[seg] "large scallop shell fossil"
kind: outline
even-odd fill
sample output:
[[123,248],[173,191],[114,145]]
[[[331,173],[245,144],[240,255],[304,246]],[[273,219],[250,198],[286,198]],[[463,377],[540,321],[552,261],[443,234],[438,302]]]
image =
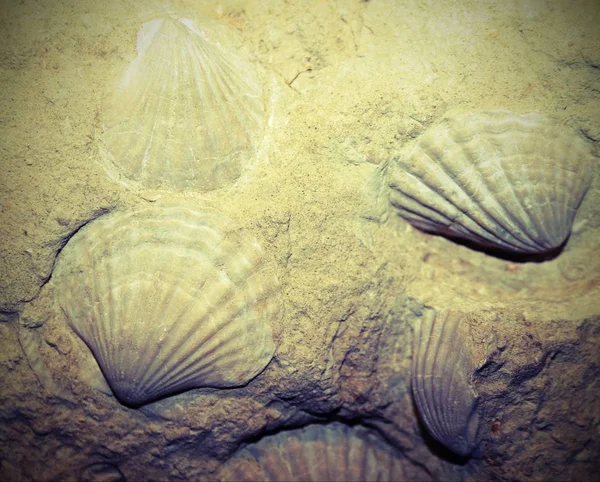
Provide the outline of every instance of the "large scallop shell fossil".
[[558,251],[568,238],[578,208],[591,182],[594,157],[591,145],[568,128],[535,114],[517,115],[503,110],[473,114],[446,120],[424,133],[415,144],[402,153],[397,164],[389,167],[390,201],[401,216],[420,229],[465,241],[473,246],[497,252],[535,257],[549,257]]
[[478,399],[471,385],[471,380],[475,367],[464,327],[461,313],[454,311],[436,313],[434,310],[426,310],[415,326],[411,381],[413,396],[420,416],[429,433],[439,442],[456,454],[463,456],[469,455],[477,445],[479,417],[477,408]]
[[70,325],[90,348],[115,395],[126,405],[137,406],[189,389],[203,387],[228,387],[244,385],[264,369],[274,354],[272,323],[278,312],[278,283],[268,259],[255,241],[235,234],[218,213],[197,210],[186,205],[151,206],[132,212],[116,212],[89,223],[72,237],[61,253],[53,277],[56,283],[59,303],[66,314]]
[[128,185],[145,189],[167,189],[173,191],[195,190],[208,191],[235,182],[255,156],[255,149],[262,138],[264,123],[264,107],[261,87],[256,71],[251,64],[216,40],[214,31],[198,29],[194,23],[186,19],[161,18],[144,24],[138,35],[137,55],[108,96],[103,109],[105,160],[109,174]]
[[248,446],[235,456],[225,467],[221,474],[221,481],[306,481],[311,482],[332,481],[386,481],[407,480],[402,465],[402,459],[389,447],[366,429],[351,427],[338,422],[334,422],[327,425],[312,425],[299,429],[292,430],[265,437],[255,444]]

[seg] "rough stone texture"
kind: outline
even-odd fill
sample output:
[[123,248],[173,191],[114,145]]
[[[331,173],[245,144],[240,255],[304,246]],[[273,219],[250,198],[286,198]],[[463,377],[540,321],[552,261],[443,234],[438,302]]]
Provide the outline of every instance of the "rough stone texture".
[[[230,0],[219,2],[174,1],[167,7],[152,3],[45,0],[3,6],[0,13],[0,270],[0,476],[1,480],[212,480],[237,449],[282,429],[331,420],[357,423],[379,433],[414,468],[437,480],[594,480],[600,441],[600,373],[600,195],[598,175],[581,207],[567,248],[555,261],[516,265],[414,230],[382,209],[378,167],[442,116],[473,110],[503,108],[518,112],[540,112],[576,128],[597,145],[600,140],[599,11],[595,2],[416,1],[270,2]],[[122,407],[90,373],[95,364],[86,346],[70,330],[55,302],[51,275],[56,254],[81,225],[112,209],[143,204],[167,193],[141,197],[110,180],[98,161],[98,133],[104,89],[135,55],[135,37],[141,24],[167,10],[181,16],[208,16],[238,29],[257,62],[275,75],[271,90],[275,102],[265,157],[248,178],[231,189],[186,196],[188,202],[215,204],[255,237],[276,258],[285,306],[279,349],[267,369],[245,387],[228,390],[196,390],[135,410]],[[474,381],[485,413],[481,448],[470,461],[458,461],[422,433],[408,387],[413,322],[424,306],[466,311],[479,359]]]

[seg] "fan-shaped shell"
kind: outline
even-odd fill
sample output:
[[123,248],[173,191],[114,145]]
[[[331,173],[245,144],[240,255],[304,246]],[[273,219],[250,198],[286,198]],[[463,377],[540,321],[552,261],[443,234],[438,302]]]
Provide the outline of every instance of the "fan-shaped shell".
[[401,460],[393,450],[365,429],[354,428],[335,422],[327,425],[311,425],[305,428],[288,431],[264,438],[257,443],[247,447],[232,459],[221,474],[222,480],[233,481],[344,481],[390,481],[405,480]]
[[192,190],[212,190],[234,182],[254,157],[255,148],[262,138],[264,122],[264,109],[262,91],[257,74],[253,66],[215,40],[207,30],[199,30],[190,20],[165,18],[145,23],[138,36],[137,55],[108,96],[103,110],[105,159],[109,174],[130,185],[147,189]]
[[234,235],[218,213],[199,211],[187,206],[154,206],[128,213],[118,212],[101,217],[83,228],[73,236],[61,253],[53,276],[57,285],[58,298],[71,326],[91,349],[114,393],[125,404],[136,406],[185,390],[201,387],[231,387],[245,384],[265,368],[275,352],[271,324],[278,311],[278,283],[270,265],[260,247],[255,241]]
[[477,397],[470,383],[475,367],[460,313],[453,311],[437,313],[433,310],[426,310],[421,318],[417,320],[415,328],[411,380],[412,391],[419,414],[429,433],[439,442],[458,455],[467,456],[476,448],[479,417],[477,410]]
[[494,250],[534,256],[552,252],[561,247],[569,235],[578,208],[590,184],[594,159],[591,145],[565,126],[555,124],[536,114],[517,115],[504,111],[468,115],[445,121],[426,132],[416,143],[402,154],[399,163],[389,169],[390,199],[398,214],[420,229],[464,240],[477,246]]

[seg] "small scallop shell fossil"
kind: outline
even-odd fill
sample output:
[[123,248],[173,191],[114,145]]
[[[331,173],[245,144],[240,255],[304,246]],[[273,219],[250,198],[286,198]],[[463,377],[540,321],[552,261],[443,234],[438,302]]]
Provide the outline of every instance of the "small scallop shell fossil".
[[565,251],[559,258],[557,263],[558,269],[563,278],[570,282],[589,280],[596,278],[600,275],[600,229],[593,228],[588,231],[588,237],[589,241],[583,241],[567,247]]
[[478,399],[471,385],[471,377],[475,368],[462,323],[463,317],[460,312],[451,311],[437,313],[433,310],[428,310],[417,321],[415,327],[411,380],[412,392],[420,417],[428,431],[435,439],[457,455],[468,456],[477,446],[479,416],[477,409]]
[[505,110],[472,114],[446,120],[426,132],[400,156],[399,162],[388,169],[391,202],[400,216],[422,230],[461,240],[485,250],[535,257],[551,257],[560,249],[568,237],[579,206],[590,185],[595,159],[591,145],[564,125],[556,124],[536,114],[516,115]]
[[53,275],[59,303],[66,314],[70,325],[89,347],[117,398],[126,405],[139,406],[175,393],[202,387],[232,387],[246,384],[265,368],[274,354],[272,323],[279,311],[278,292],[279,286],[268,258],[254,240],[233,234],[230,226],[219,213],[197,209],[187,205],[151,206],[131,212],[117,212],[106,215],[86,225],[71,238],[61,253]]
[[108,173],[130,187],[179,191],[191,190],[208,191],[234,183],[255,156],[255,149],[262,138],[264,123],[264,108],[262,90],[257,73],[253,66],[230,48],[225,47],[206,29],[197,28],[192,21],[185,19],[162,18],[145,23],[138,34],[137,55],[107,97],[103,110],[104,131],[103,135],[104,159]]
[[366,429],[351,427],[338,422],[334,422],[326,425],[312,425],[299,429],[292,430],[265,437],[258,442],[245,448],[228,463],[221,474],[221,479],[229,481],[252,481],[256,480],[271,481],[385,481],[406,480],[401,459],[393,450]]

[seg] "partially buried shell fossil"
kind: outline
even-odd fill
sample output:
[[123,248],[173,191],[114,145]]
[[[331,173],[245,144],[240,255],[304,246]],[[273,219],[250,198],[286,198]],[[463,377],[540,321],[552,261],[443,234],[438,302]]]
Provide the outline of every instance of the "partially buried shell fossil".
[[387,481],[406,480],[401,459],[396,452],[364,428],[350,427],[338,422],[334,422],[327,425],[312,425],[299,429],[292,430],[265,437],[255,444],[248,446],[235,456],[225,467],[221,475],[221,480],[234,481],[252,481],[257,480],[274,481]]
[[467,456],[477,447],[479,418],[478,409],[478,398],[471,385],[471,378],[475,369],[472,356],[462,323],[464,318],[460,312],[452,311],[437,313],[433,310],[426,310],[422,317],[418,319],[415,328],[411,380],[412,391],[419,414],[429,433],[439,442],[458,455]]
[[264,107],[261,87],[256,70],[249,62],[214,38],[216,30],[201,29],[188,19],[161,18],[144,24],[138,35],[137,55],[107,96],[103,109],[104,134],[104,160],[109,174],[131,187],[146,189],[167,189],[173,191],[195,190],[206,191],[234,183],[255,156],[255,149],[262,138],[264,123]]
[[73,236],[60,254],[53,276],[60,304],[71,326],[90,348],[115,395],[126,405],[138,406],[175,393],[198,387],[231,387],[246,384],[266,367],[274,352],[272,322],[278,314],[278,283],[267,256],[253,239],[236,235],[220,214],[187,206],[170,205],[150,207],[131,212],[117,212],[106,215],[85,226]]
[[568,238],[577,210],[590,184],[595,157],[591,145],[567,127],[535,114],[517,115],[503,110],[473,114],[445,120],[424,133],[415,144],[400,154],[399,162],[389,167],[390,200],[399,215],[420,229],[465,241],[476,247],[488,250],[535,257],[552,256]]

